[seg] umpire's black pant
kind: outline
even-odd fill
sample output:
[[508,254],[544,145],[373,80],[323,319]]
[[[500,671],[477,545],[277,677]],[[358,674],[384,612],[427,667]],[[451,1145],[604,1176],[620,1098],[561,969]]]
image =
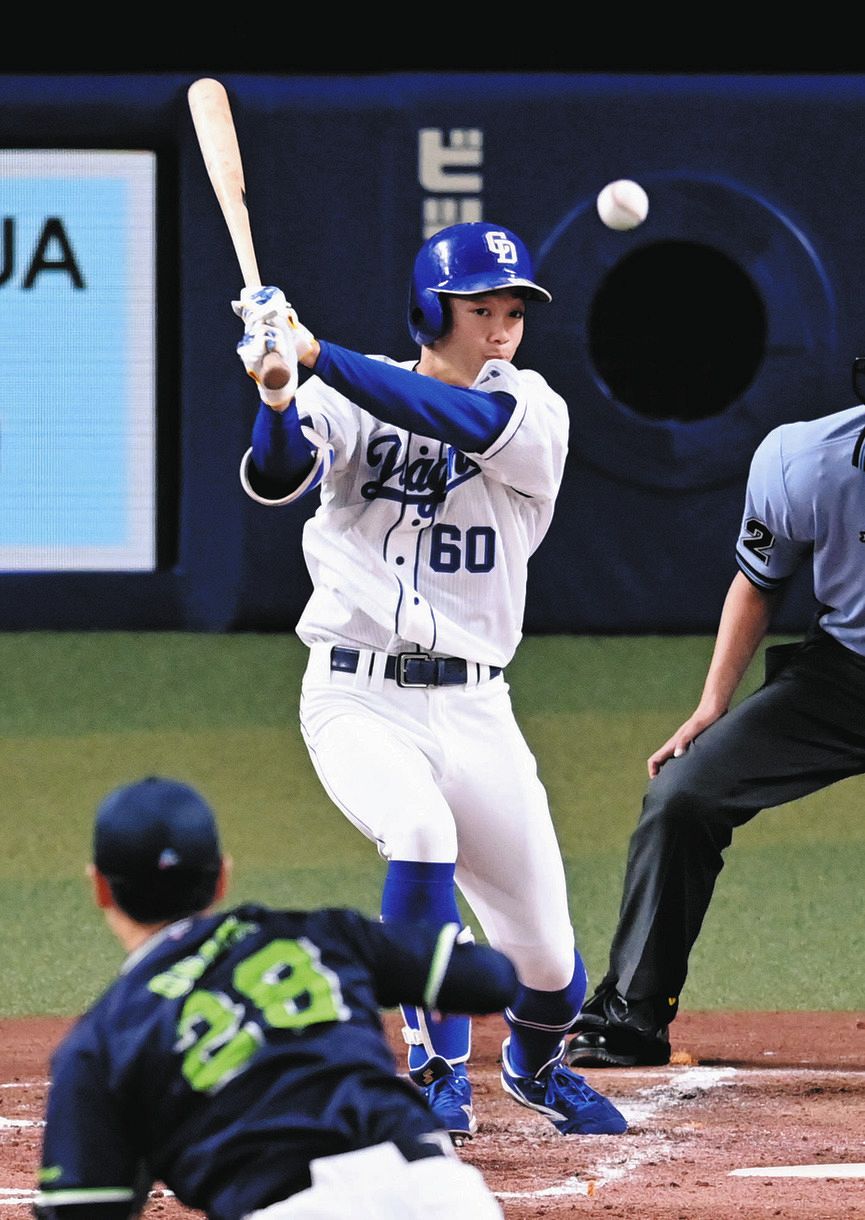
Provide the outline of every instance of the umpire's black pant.
[[766,649],[766,683],[700,735],[681,758],[668,760],[647,788],[639,821],[630,842],[619,921],[610,952],[610,968],[599,989],[612,984],[629,1002],[651,1000],[662,1025],[674,1015],[686,976],[689,955],[700,929],[735,828],[751,820],[760,810],[789,802],[847,777],[865,772],[865,660],[817,628],[803,642]]

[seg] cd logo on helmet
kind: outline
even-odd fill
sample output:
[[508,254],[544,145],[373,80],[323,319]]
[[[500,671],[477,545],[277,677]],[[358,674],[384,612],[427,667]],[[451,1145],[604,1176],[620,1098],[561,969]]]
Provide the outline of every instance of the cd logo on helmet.
[[486,244],[491,253],[497,256],[498,262],[504,264],[513,264],[517,262],[518,258],[516,246],[503,231],[488,231],[485,235]]

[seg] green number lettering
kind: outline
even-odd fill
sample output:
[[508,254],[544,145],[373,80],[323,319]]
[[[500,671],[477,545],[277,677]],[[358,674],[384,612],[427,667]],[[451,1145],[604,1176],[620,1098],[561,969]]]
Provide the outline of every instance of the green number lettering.
[[311,1024],[346,1019],[342,1014],[341,993],[336,975],[322,966],[317,948],[307,940],[275,940],[241,963],[235,971],[234,982],[238,991],[249,998],[259,1007],[266,1022],[275,1028],[304,1028]]
[[[245,1019],[244,1004],[232,1002],[227,995],[202,989],[194,990],[185,1001],[178,1024],[178,1039],[175,1049],[183,1054],[183,1076],[195,1091],[215,1092],[244,1070],[264,1039],[262,1026],[296,1030],[322,1022],[347,1020],[351,1012],[343,1002],[338,977],[321,963],[319,951],[313,943],[303,938],[274,940],[236,966],[232,981],[238,993],[255,1006],[257,1019]],[[169,975],[160,976],[162,995],[170,992]],[[175,986],[182,981],[174,977]]]

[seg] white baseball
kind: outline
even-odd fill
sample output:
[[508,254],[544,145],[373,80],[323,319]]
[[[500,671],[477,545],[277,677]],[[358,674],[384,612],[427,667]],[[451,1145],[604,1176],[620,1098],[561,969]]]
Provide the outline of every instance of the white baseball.
[[598,214],[605,225],[613,230],[624,231],[633,229],[646,220],[649,208],[649,201],[645,189],[635,181],[626,178],[609,182],[598,195],[596,203]]

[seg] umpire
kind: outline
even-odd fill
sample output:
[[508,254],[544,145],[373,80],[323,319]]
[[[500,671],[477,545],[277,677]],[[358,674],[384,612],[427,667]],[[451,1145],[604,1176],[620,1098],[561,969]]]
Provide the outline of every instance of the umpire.
[[516,974],[508,958],[487,946],[456,943],[457,927],[389,926],[349,910],[283,911],[247,904],[217,915],[209,910],[224,895],[228,872],[212,810],[197,791],[172,779],[149,777],[108,794],[97,812],[91,873],[96,901],[128,956],[119,975],[53,1054],[36,1216],[48,1220],[124,1220],[141,1212],[154,1182],[163,1181],[186,1207],[203,1211],[210,1220],[264,1220],[430,1218],[501,1220],[503,1212],[477,1169],[459,1160],[448,1135],[416,1086],[399,1075],[380,1020],[379,1005],[394,1007],[401,1001],[472,1013],[500,1012],[516,993]]
[[[782,425],[768,434],[752,457],[736,554],[738,569],[727,594],[704,687],[696,710],[648,760],[649,781],[640,817],[630,843],[618,924],[611,946],[608,971],[582,1010],[566,1055],[580,1066],[616,1067],[668,1063],[670,1056],[669,1025],[676,1015],[691,950],[700,931],[733,831],[762,810],[795,800],[865,769],[865,406],[860,405],[824,418]],[[770,626],[776,596],[799,566],[810,558],[819,613],[804,640],[766,649],[764,685],[728,712],[733,695]]]

